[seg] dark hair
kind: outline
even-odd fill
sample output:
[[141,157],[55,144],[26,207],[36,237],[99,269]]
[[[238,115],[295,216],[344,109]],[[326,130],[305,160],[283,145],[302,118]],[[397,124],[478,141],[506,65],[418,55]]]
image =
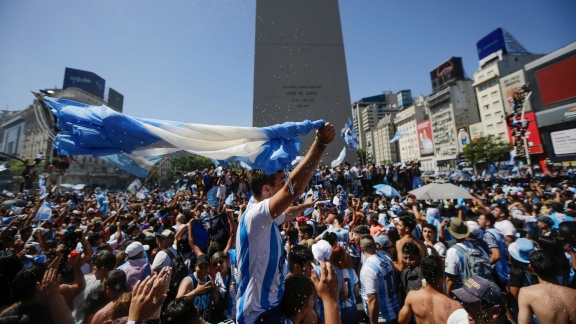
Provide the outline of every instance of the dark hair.
[[412,256],[417,255],[419,256],[420,255],[420,251],[418,245],[412,242],[408,242],[404,244],[402,248],[402,253],[408,255]]
[[407,227],[412,231],[416,226],[416,222],[414,218],[410,216],[402,216],[398,218],[403,224],[403,225]]
[[106,278],[105,282],[105,286],[109,289],[116,292],[125,292],[127,289],[126,283],[127,279],[126,274],[124,271],[120,270],[113,270],[108,272]]
[[559,224],[558,233],[560,237],[564,240],[566,240],[570,238],[575,235],[576,235],[576,222],[572,221],[565,221]]
[[262,195],[262,189],[264,185],[274,186],[276,178],[275,179],[276,174],[267,174],[262,170],[254,169],[247,172],[247,181],[250,189],[255,197],[258,197]]
[[114,270],[116,263],[116,258],[113,253],[110,252],[105,250],[100,250],[102,251],[98,251],[93,255],[92,260],[93,265],[94,265],[98,268],[104,268],[108,271],[110,271]]
[[[23,266],[22,262],[15,253],[10,255],[0,257],[0,291],[5,292],[10,292],[12,283],[18,272],[22,270]],[[0,305],[10,305],[14,303],[14,301],[10,293],[2,293],[0,296]]]
[[369,234],[370,232],[370,228],[366,225],[359,225],[354,228],[354,233],[363,234]]
[[335,215],[334,217],[334,221],[335,219],[340,225],[343,224],[344,220],[343,222],[343,216],[341,215]]
[[500,209],[502,213],[504,213],[507,218],[509,216],[509,212],[508,208],[504,205],[502,204],[498,204],[496,207]]
[[305,234],[308,234],[311,239],[313,236],[313,228],[310,224],[304,223],[303,224],[299,224],[298,230],[301,232]]
[[434,255],[430,255],[421,260],[420,265],[422,275],[427,282],[432,283],[437,282],[439,278],[443,277],[444,273],[444,265],[442,261],[441,257]]
[[32,266],[25,268],[18,272],[12,284],[12,295],[15,301],[24,301],[29,300],[33,296],[36,291],[36,282],[42,282],[44,274],[47,269],[47,265],[43,263],[34,263]]
[[290,251],[288,255],[288,267],[290,272],[292,272],[295,264],[298,264],[303,267],[306,262],[315,260],[313,254],[310,248],[302,245],[295,245]]
[[334,246],[338,244],[338,241],[336,233],[332,232],[328,232],[324,234],[323,239],[327,241],[331,246]]
[[485,213],[484,216],[486,220],[490,222],[490,226],[488,227],[493,228],[495,225],[496,221],[496,217],[491,213]]
[[177,324],[181,323],[194,324],[198,324],[203,322],[202,318],[195,306],[192,297],[181,297],[174,300],[167,305],[163,310],[161,316],[161,323],[166,324]]
[[553,282],[557,282],[558,278],[559,270],[558,263],[555,257],[550,253],[546,251],[542,250],[538,250],[533,253],[530,258],[530,263],[538,276],[546,281]]
[[297,239],[298,239],[298,229],[297,229],[293,227],[289,229],[286,234],[288,239],[288,241],[291,245],[295,244]]
[[315,286],[312,280],[303,275],[295,275],[286,279],[285,284],[285,290],[281,302],[281,307],[282,311],[287,317],[291,318],[300,312],[302,308],[308,300],[316,291]]
[[[376,244],[374,238],[369,234],[363,234],[360,241],[362,249],[371,251],[375,251],[376,249]],[[365,240],[370,241],[364,245],[361,242]]]
[[437,227],[432,224],[428,223],[422,225],[422,229],[427,228],[434,232],[435,233],[439,232],[438,231]]

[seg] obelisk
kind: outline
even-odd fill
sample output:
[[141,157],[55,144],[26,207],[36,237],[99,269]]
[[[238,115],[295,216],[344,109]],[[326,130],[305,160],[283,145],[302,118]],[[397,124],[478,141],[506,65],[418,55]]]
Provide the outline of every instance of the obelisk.
[[[253,126],[260,127],[291,121],[314,120],[323,119],[332,123],[339,133],[351,113],[351,105],[338,0],[257,0],[256,14],[255,64],[254,87]],[[339,155],[345,143],[339,136],[327,149],[323,162],[327,165]],[[302,155],[307,150],[314,139],[313,133],[303,138]],[[356,160],[356,152],[352,152],[347,148],[347,160]]]

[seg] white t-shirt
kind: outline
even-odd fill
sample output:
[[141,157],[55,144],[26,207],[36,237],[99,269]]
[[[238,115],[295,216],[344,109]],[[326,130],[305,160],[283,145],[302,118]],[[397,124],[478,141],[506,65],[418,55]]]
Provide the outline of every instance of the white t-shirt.
[[[151,266],[152,271],[156,270],[158,271],[167,266],[171,266],[172,262],[171,258],[164,250],[160,250],[156,255],[154,258],[153,264]],[[177,251],[171,246],[166,250],[169,250],[175,256],[177,255]]]
[[469,322],[468,317],[468,313],[463,309],[456,309],[448,318],[446,324],[468,324]]
[[[460,258],[457,252],[456,248],[452,247],[447,250],[446,254],[445,263],[445,273],[456,276],[460,276],[463,265],[463,259]],[[466,249],[475,249],[475,245],[468,241],[464,241],[460,243],[455,243]],[[481,252],[486,259],[489,259],[489,257],[483,249],[479,248],[477,250]]]
[[504,236],[512,236],[516,237],[517,231],[513,225],[509,220],[501,220],[503,221],[498,221],[496,222],[494,227],[500,231]]

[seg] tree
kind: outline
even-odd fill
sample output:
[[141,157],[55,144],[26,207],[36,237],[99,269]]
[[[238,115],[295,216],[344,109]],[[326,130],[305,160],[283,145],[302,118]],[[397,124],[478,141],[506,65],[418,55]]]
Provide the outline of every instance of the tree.
[[511,144],[503,141],[500,138],[493,135],[487,135],[479,138],[466,145],[462,152],[467,161],[473,165],[474,171],[477,174],[476,164],[481,162],[492,163],[502,161],[511,150],[512,148]]
[[[180,172],[186,173],[188,172],[192,172],[197,170],[202,171],[203,169],[212,167],[214,165],[210,159],[205,157],[197,156],[199,157],[183,157],[174,159],[173,164],[174,168],[168,171],[167,174],[168,179],[173,179],[170,181],[173,181],[180,177]],[[176,173],[173,173],[175,169]]]

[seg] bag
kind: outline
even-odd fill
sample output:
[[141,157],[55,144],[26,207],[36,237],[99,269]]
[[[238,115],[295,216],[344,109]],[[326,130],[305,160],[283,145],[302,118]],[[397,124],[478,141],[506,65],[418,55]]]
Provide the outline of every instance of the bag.
[[484,257],[481,252],[474,248],[464,248],[458,244],[455,244],[453,247],[458,251],[463,254],[464,258],[464,266],[461,273],[462,277],[462,282],[466,282],[472,275],[477,275],[493,282],[492,269],[489,260]]
[[486,232],[491,234],[497,242],[499,247],[501,258],[496,263],[494,269],[500,281],[504,283],[508,282],[510,275],[510,271],[508,265],[508,251],[505,242],[505,240],[497,229],[493,228],[489,228]]
[[166,300],[170,301],[175,299],[180,284],[185,277],[189,275],[189,271],[187,267],[181,254],[179,253],[175,256],[169,249],[162,250],[170,257],[171,261],[171,265],[172,269],[169,287]]

